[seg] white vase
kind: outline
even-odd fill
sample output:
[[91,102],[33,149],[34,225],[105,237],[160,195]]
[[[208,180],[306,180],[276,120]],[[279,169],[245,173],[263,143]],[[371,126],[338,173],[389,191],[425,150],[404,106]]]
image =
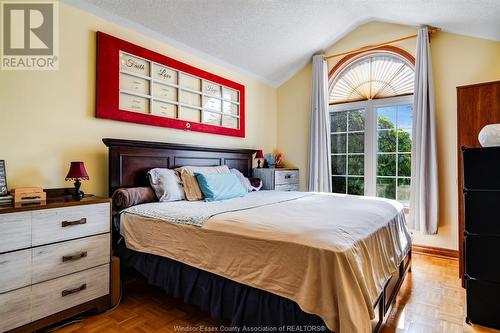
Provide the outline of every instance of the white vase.
[[478,139],[482,147],[500,146],[500,124],[491,124],[484,126],[481,130],[478,136]]

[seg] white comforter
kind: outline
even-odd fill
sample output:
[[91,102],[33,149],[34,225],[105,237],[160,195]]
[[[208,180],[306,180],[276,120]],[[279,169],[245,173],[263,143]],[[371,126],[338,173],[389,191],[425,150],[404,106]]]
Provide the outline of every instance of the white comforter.
[[[155,208],[155,218],[150,217],[151,206],[141,205],[123,215],[123,233],[128,247],[135,250],[165,256],[184,263],[287,298],[297,302],[303,311],[319,315],[330,329],[336,332],[371,332],[370,319],[374,317],[373,305],[387,280],[396,269],[410,246],[410,238],[404,220],[403,207],[394,201],[375,198],[330,194],[295,195],[292,199],[293,193],[263,191],[249,194],[245,199],[252,201],[257,197],[264,204],[238,209],[231,200],[221,204],[232,207],[210,217],[201,227],[168,222],[168,214],[158,219],[159,208]],[[206,203],[182,202],[186,207],[191,207],[193,212]]]

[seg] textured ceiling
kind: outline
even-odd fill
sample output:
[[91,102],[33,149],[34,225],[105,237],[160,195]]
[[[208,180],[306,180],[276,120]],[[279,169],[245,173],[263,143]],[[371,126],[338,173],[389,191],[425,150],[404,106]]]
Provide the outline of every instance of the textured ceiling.
[[446,31],[489,39],[500,40],[500,0],[66,0],[66,2],[98,14],[112,15],[144,27],[169,39],[217,59],[222,63],[236,67],[275,86],[286,80],[308,61],[312,54],[329,46],[359,25],[368,21],[377,20],[410,25],[428,24],[439,27]]

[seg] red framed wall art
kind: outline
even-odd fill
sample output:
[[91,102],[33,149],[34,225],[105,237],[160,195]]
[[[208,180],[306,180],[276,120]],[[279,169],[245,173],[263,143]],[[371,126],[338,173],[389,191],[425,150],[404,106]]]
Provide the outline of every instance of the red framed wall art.
[[245,87],[240,84],[136,45],[101,32],[97,32],[97,117],[135,123],[239,137],[245,137]]

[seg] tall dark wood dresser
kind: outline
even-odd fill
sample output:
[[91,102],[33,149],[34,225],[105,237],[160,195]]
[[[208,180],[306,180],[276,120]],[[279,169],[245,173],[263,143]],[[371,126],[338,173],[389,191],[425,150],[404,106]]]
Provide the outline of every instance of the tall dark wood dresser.
[[464,243],[465,265],[465,285],[467,293],[467,316],[466,321],[489,327],[500,329],[500,177],[498,173],[500,169],[500,147],[489,147],[487,148],[463,148],[464,174],[464,214],[465,220]]
[[464,205],[462,191],[464,185],[463,180],[463,163],[461,150],[462,146],[471,147],[480,147],[478,136],[479,132],[485,125],[493,123],[500,123],[500,81],[475,84],[457,87],[457,147],[458,189],[457,193],[458,199],[459,235],[459,247],[460,259],[459,261],[460,275],[464,284],[464,273],[465,259],[463,246],[464,242],[463,236],[464,234]]

